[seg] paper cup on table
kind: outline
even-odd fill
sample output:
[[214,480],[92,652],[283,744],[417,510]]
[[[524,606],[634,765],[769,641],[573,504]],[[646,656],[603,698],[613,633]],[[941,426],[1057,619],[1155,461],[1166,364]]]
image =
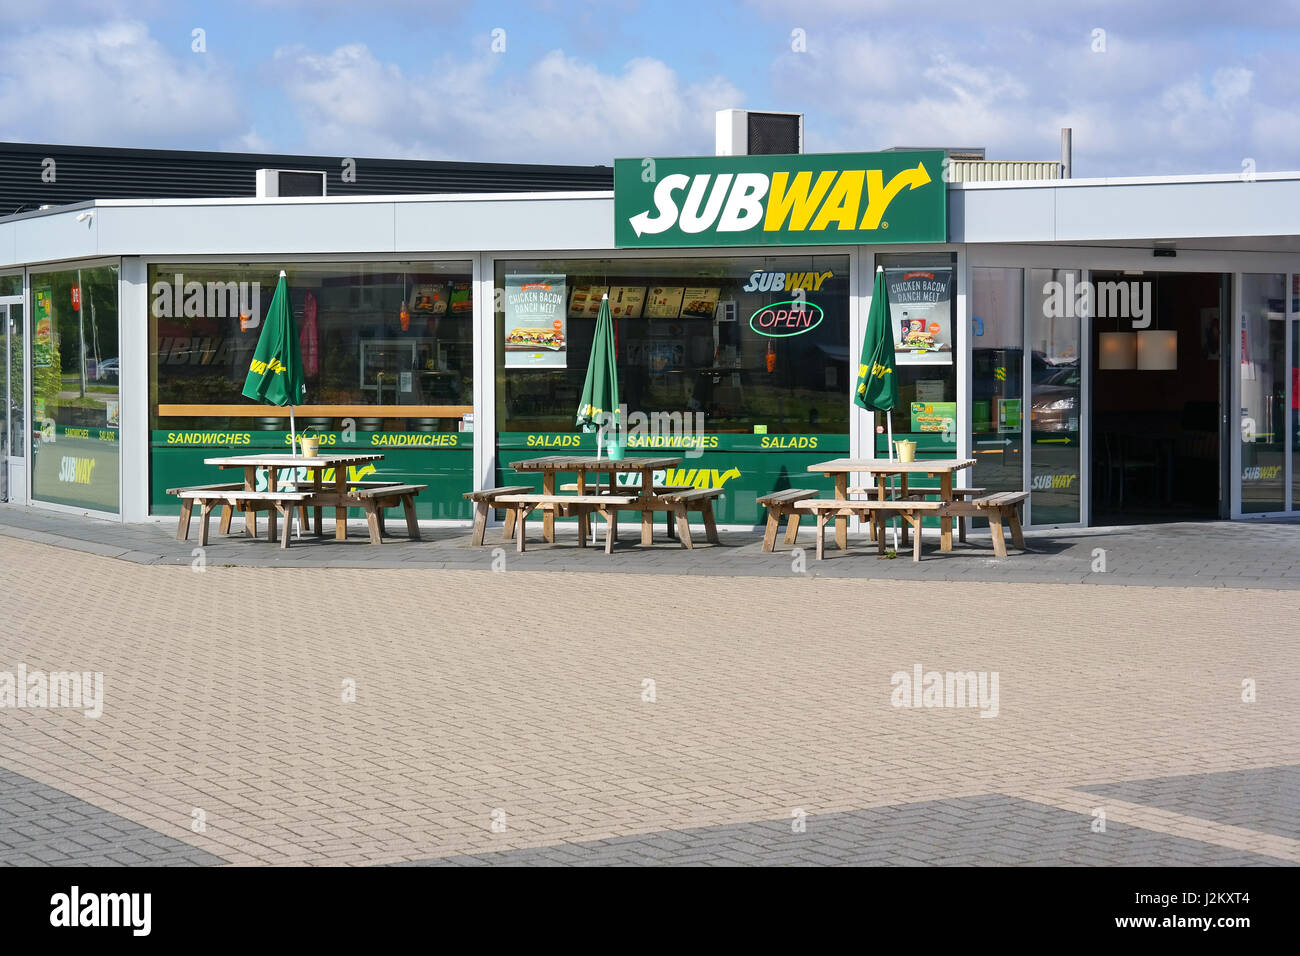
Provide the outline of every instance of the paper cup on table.
[[897,440],[895,444],[897,452],[898,461],[902,463],[909,463],[915,461],[915,455],[917,446],[915,441],[909,440]]

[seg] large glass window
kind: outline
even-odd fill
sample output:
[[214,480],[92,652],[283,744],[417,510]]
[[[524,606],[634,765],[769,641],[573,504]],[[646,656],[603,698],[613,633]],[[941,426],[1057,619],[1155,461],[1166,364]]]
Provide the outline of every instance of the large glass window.
[[11,500],[21,479],[16,472],[22,468],[22,459],[25,454],[24,409],[25,401],[24,380],[22,275],[0,276],[0,393],[5,397],[0,403],[0,501]]
[[1021,491],[1023,484],[1023,299],[1023,270],[1011,268],[973,268],[972,273],[972,449],[978,464],[975,479],[977,484],[992,491]]
[[1031,521],[1037,525],[1078,523],[1081,519],[1081,399],[1080,348],[1081,322],[1077,270],[1035,269],[1030,271],[1029,339],[1030,353],[1030,417]]
[[[894,440],[907,439],[916,441],[918,454],[944,458],[955,458],[957,407],[955,356],[958,348],[955,284],[955,255],[950,253],[913,253],[876,255],[876,264],[884,268],[890,302],[891,326],[895,340],[895,361],[900,403],[891,416]],[[876,455],[889,456],[886,414],[877,413]]]
[[468,516],[460,495],[472,481],[472,405],[473,306],[470,262],[412,262],[153,264],[149,270],[152,460],[152,506],[155,513],[174,513],[178,504],[165,490],[185,483],[218,481],[221,476],[202,463],[207,456],[290,449],[288,411],[252,403],[241,394],[251,359],[282,267],[299,338],[307,387],[305,402],[296,408],[296,425],[321,435],[323,451],[357,445],[386,455],[383,461],[352,477],[379,476],[431,485],[428,493],[417,497],[417,514],[425,519]]
[[1243,514],[1284,510],[1285,431],[1287,419],[1285,403],[1287,369],[1285,350],[1285,279],[1284,275],[1246,274],[1242,276],[1241,351],[1241,507]]
[[[806,464],[848,452],[850,374],[848,256],[749,256],[665,259],[557,259],[498,261],[496,416],[503,480],[519,480],[507,465],[517,458],[581,449],[595,453],[595,435],[580,434],[575,422],[602,295],[609,294],[621,402],[626,408],[628,455],[671,451],[684,457],[682,468],[661,477],[670,483],[726,488],[718,520],[740,523],[759,521],[755,498],[776,488],[808,483]],[[680,434],[656,432],[653,424],[634,431],[637,414],[681,420]],[[525,308],[527,292],[544,289],[551,312]]]
[[[609,292],[616,336],[621,398],[631,411],[703,411],[708,432],[751,433],[757,425],[768,433],[848,433],[847,380],[848,256],[812,256],[674,260],[570,260],[497,263],[497,287],[507,289],[517,275],[557,275],[562,281],[566,305],[567,347],[562,352],[548,351],[542,363],[513,363],[504,309],[497,311],[499,360],[497,413],[501,432],[572,431],[602,294]],[[808,309],[791,303],[803,299]]]
[[32,364],[33,426],[32,495],[34,499],[116,514],[119,503],[118,266],[110,265],[30,274],[32,317]]
[[[1290,405],[1292,458],[1291,463],[1292,473],[1291,510],[1300,511],[1300,320],[1293,320],[1291,326],[1291,336],[1292,346],[1290,379],[1291,391]],[[1292,278],[1292,311],[1293,316],[1300,312],[1300,274],[1294,274]]]
[[1291,419],[1292,473],[1291,510],[1300,511],[1300,322],[1292,322],[1292,347],[1290,380],[1291,384],[1290,415]]

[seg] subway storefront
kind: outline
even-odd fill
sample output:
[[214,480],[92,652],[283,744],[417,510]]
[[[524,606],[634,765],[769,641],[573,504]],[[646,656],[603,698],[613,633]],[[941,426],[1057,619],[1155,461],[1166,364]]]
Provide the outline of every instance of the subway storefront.
[[[884,270],[901,403],[891,416],[894,438],[916,440],[921,458],[975,458],[962,480],[990,491],[1028,491],[1027,523],[1047,527],[1295,513],[1300,507],[1300,261],[1267,226],[1266,212],[1300,189],[1300,173],[1262,179],[1245,192],[1226,180],[944,184],[939,150],[896,153],[617,160],[614,193],[203,201],[204,215],[223,216],[233,228],[183,240],[197,208],[184,200],[97,204],[88,228],[102,258],[22,259],[24,248],[52,258],[45,235],[74,234],[76,210],[49,210],[0,219],[19,259],[0,263],[7,408],[0,432],[0,497],[135,522],[178,513],[170,487],[232,479],[204,459],[290,449],[287,411],[247,402],[240,392],[279,270],[285,270],[308,382],[296,424],[321,436],[323,449],[380,452],[384,459],[351,476],[428,484],[416,505],[421,520],[467,522],[466,490],[498,484],[534,484],[508,467],[519,458],[596,452],[596,437],[574,425],[601,299],[608,296],[613,319],[626,454],[681,457],[657,482],[724,489],[718,519],[735,528],[761,524],[757,498],[779,488],[833,486],[807,466],[833,457],[887,457],[887,419],[850,404],[875,271]],[[1170,226],[1150,210],[1188,210],[1187,192],[1202,197],[1201,239],[1149,240]],[[1230,189],[1261,233],[1226,243],[1234,225],[1218,214]],[[255,254],[240,246],[246,235],[266,237]]]

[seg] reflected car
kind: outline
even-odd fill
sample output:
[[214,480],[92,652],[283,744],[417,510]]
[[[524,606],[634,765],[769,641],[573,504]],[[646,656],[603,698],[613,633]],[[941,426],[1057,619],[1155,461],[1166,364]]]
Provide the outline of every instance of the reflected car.
[[1031,429],[1037,432],[1070,433],[1079,431],[1079,408],[1081,377],[1078,366],[1063,366],[1055,368],[1035,369],[1033,377],[1031,410],[1032,418]]
[[115,357],[106,360],[98,365],[95,376],[97,381],[112,383],[117,383],[119,379],[119,359]]

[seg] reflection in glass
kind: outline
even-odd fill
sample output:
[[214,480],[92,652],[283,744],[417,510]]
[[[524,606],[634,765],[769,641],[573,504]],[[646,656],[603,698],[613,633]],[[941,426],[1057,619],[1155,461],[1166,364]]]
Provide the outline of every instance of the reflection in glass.
[[[895,338],[895,365],[898,378],[900,407],[893,412],[894,439],[916,441],[918,454],[947,458],[956,458],[957,393],[955,356],[958,346],[956,319],[955,253],[908,253],[876,255],[876,264],[884,267],[890,298],[891,327]],[[888,457],[885,414],[877,413],[876,455]]]
[[1246,274],[1242,276],[1241,349],[1241,508],[1243,513],[1281,511],[1284,507],[1285,392],[1286,383],[1284,275]]
[[506,326],[505,311],[497,310],[497,420],[500,433],[572,433],[602,294],[609,293],[614,322],[621,402],[632,413],[703,413],[707,433],[753,434],[757,425],[767,434],[847,434],[851,382],[848,337],[848,256],[830,255],[659,260],[561,260],[497,262],[496,287],[518,289],[527,277],[551,277],[564,288],[565,304],[559,319],[565,348],[521,348],[505,337],[527,337],[527,330]]
[[972,273],[972,450],[977,463],[974,483],[991,491],[1021,491],[1023,483],[1023,414],[1022,410],[1023,328],[1023,270],[1008,268],[973,268]]
[[112,513],[118,512],[120,399],[119,395],[118,308],[118,267],[114,265],[31,274],[32,340],[33,455],[31,465],[33,499]]
[[1030,274],[1030,306],[1029,311],[1030,349],[1031,521],[1037,525],[1075,523],[1081,521],[1080,433],[1081,407],[1080,340],[1081,326],[1076,289],[1080,273],[1074,270],[1033,269]]

